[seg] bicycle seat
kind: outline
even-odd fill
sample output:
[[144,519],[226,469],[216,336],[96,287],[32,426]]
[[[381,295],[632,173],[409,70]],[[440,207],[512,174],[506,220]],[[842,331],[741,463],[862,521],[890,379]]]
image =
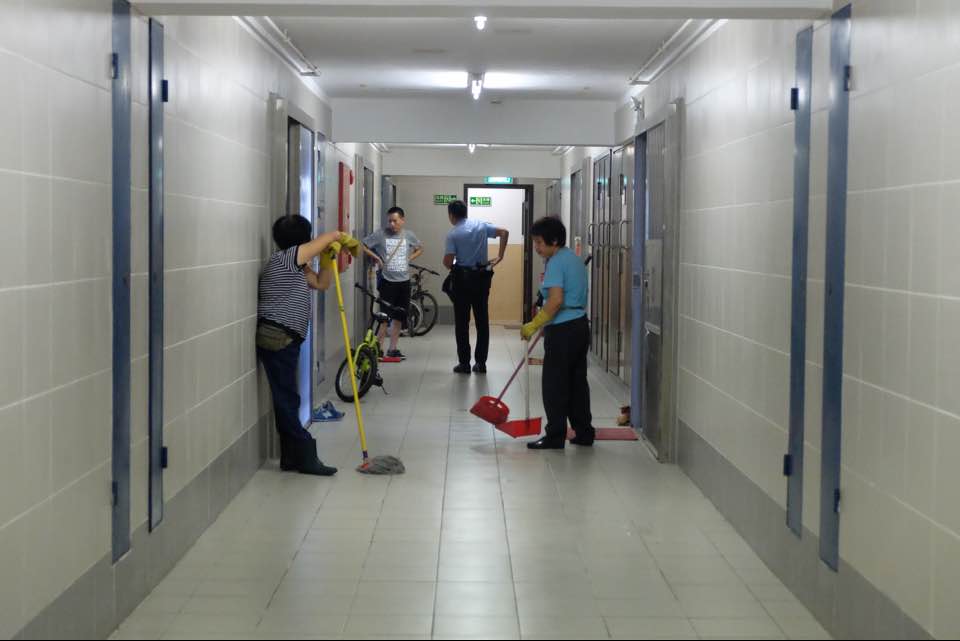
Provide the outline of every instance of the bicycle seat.
[[376,320],[381,322],[385,322],[389,321],[389,317],[388,315],[381,312],[374,312],[374,317]]

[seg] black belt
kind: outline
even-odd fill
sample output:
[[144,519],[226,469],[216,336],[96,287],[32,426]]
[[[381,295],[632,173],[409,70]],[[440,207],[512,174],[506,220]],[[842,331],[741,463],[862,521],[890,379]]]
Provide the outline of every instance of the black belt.
[[455,265],[452,270],[456,271],[471,272],[486,271],[489,264],[488,262],[487,264],[475,266],[465,266]]

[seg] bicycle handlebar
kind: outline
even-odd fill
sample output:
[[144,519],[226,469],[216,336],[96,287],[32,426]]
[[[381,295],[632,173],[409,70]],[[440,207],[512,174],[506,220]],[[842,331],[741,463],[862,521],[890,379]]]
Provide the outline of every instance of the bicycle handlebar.
[[380,297],[376,296],[367,289],[357,282],[354,287],[359,290],[367,297],[371,299],[373,303],[377,303],[387,308],[398,311],[403,311],[398,307],[381,299]]
[[437,272],[428,268],[424,267],[411,263],[410,262],[410,267],[422,272],[427,272],[437,276],[441,275]]

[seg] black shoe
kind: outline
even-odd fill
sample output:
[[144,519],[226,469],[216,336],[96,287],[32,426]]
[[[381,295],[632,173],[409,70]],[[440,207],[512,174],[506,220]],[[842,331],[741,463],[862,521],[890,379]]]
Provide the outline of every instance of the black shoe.
[[317,455],[316,441],[312,439],[311,440],[302,442],[299,450],[300,458],[297,470],[300,474],[319,476],[333,476],[338,472],[337,468],[326,466],[320,461]]
[[471,374],[471,369],[469,364],[460,364],[454,368],[452,372],[459,374]]
[[481,374],[485,374],[487,373],[487,369],[485,364],[482,364],[479,363],[475,364],[472,371],[475,373]]
[[536,441],[528,443],[527,444],[528,449],[535,450],[547,450],[551,449],[564,450],[564,443],[552,440],[548,437],[544,437]]
[[592,447],[594,443],[594,438],[590,437],[582,436],[578,435],[569,441],[571,444],[586,447]]
[[394,358],[399,358],[404,361],[407,357],[398,350],[389,350],[387,353],[387,357]]
[[296,446],[286,435],[279,434],[281,454],[280,461],[280,471],[297,471]]

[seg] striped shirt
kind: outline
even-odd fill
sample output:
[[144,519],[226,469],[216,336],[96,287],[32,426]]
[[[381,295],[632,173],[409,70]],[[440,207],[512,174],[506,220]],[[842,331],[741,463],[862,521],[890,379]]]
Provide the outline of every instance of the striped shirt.
[[305,340],[311,315],[311,295],[303,269],[296,262],[298,246],[273,252],[260,274],[258,300],[258,317],[281,325],[291,330]]

